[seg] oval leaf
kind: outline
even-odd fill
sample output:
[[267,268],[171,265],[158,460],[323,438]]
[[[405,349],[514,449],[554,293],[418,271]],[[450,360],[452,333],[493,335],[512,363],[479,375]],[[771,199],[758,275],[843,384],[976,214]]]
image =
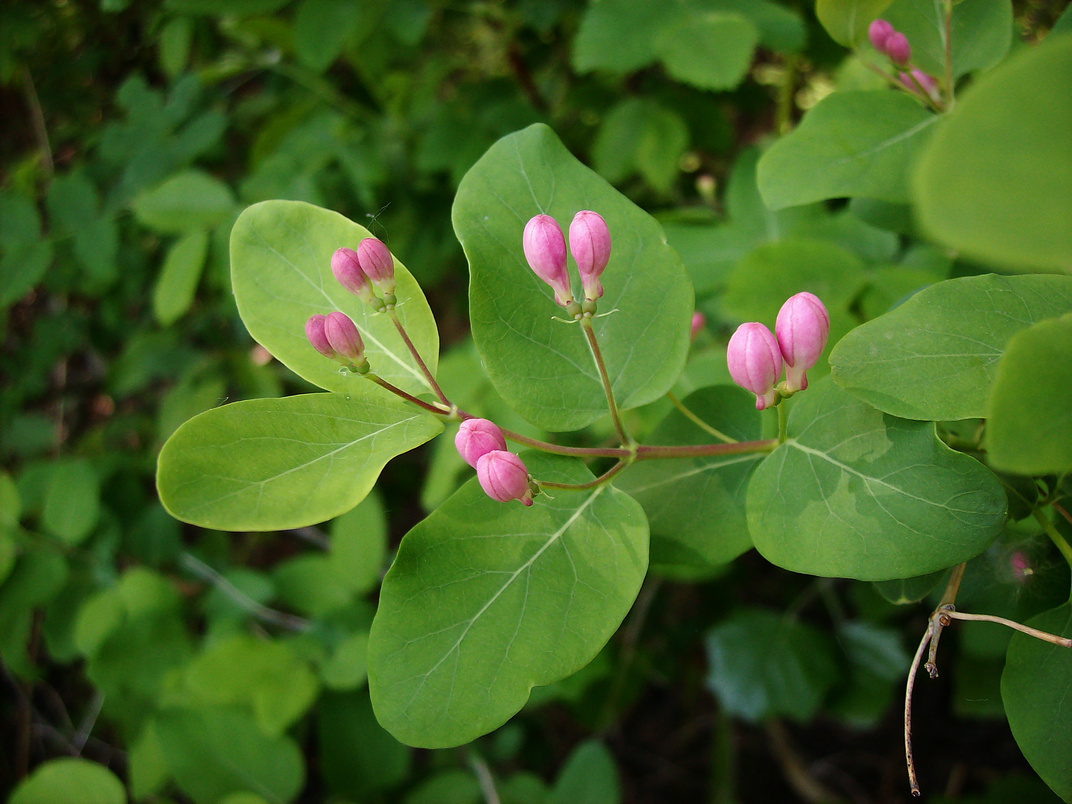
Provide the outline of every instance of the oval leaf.
[[300,527],[324,521],[350,510],[367,495],[388,460],[429,440],[442,431],[443,425],[434,417],[407,404],[356,375],[350,381],[364,384],[347,394],[313,394],[274,399],[249,400],[206,411],[182,425],[162,448],[158,463],[157,484],[161,502],[174,517],[205,527],[229,530],[269,530]]
[[[1024,756],[1039,775],[1063,801],[1072,801],[1072,764],[1068,761],[1072,753],[1072,650],[1051,644],[1018,632],[1012,635],[1001,680],[1001,694],[1012,733]],[[1031,618],[1026,625],[1065,637],[1072,637],[1072,604],[1068,603]]]
[[689,344],[689,321],[693,311],[693,290],[679,256],[668,246],[659,224],[572,156],[547,126],[535,125],[499,140],[476,164],[461,183],[452,211],[453,224],[470,263],[470,315],[474,339],[490,379],[505,401],[532,423],[551,431],[578,429],[608,414],[605,396],[589,347],[579,327],[552,319],[563,312],[554,302],[552,290],[529,269],[522,250],[522,232],[529,218],[541,213],[552,215],[565,229],[579,209],[594,209],[606,219],[613,242],[611,258],[602,278],[604,291],[599,308],[611,314],[595,319],[594,325],[619,407],[630,408],[649,403],[667,391],[683,369]]
[[[239,312],[251,335],[273,355],[300,376],[326,390],[349,391],[353,378],[339,372],[337,364],[315,352],[306,339],[303,327],[310,316],[338,310],[348,313],[360,330],[373,372],[409,393],[423,393],[431,389],[387,315],[375,313],[335,280],[330,268],[331,255],[341,246],[355,248],[370,232],[337,213],[302,202],[277,200],[258,203],[246,209],[237,220],[231,235],[232,282]],[[439,342],[434,319],[421,289],[406,268],[395,258],[397,313],[422,358],[434,374],[437,365]]]
[[977,258],[1012,267],[1072,271],[1072,147],[1072,103],[1072,36],[1059,36],[1030,49],[980,79],[963,96],[922,153],[915,171],[913,188],[919,222],[936,239]]
[[169,249],[154,289],[152,298],[154,315],[158,322],[166,327],[183,316],[191,306],[201,276],[208,250],[208,233],[202,230],[194,230],[175,242]]
[[172,176],[156,187],[139,195],[132,203],[134,215],[144,226],[161,233],[184,233],[192,230],[209,229],[223,221],[231,214],[234,207],[234,199],[230,187],[215,177],[198,170],[190,170]]
[[998,536],[1005,518],[1006,497],[996,477],[973,458],[952,451],[936,438],[934,423],[914,422],[888,416],[850,396],[826,379],[809,388],[790,412],[787,441],[766,458],[753,475],[747,494],[748,525],[757,550],[774,565],[812,575],[878,581],[921,575],[967,560],[984,550]]
[[[572,674],[592,660],[621,623],[637,595],[648,564],[648,530],[641,505],[608,485],[580,492],[557,490],[553,499],[541,494],[531,508],[491,501],[473,478],[403,539],[396,560],[384,580],[369,645],[369,684],[379,722],[400,741],[416,746],[443,747],[463,744],[495,729],[523,707],[533,686],[548,684]],[[526,452],[525,461],[535,478],[581,484],[594,478],[581,462]]]
[[108,768],[87,760],[75,758],[64,758],[45,762],[19,784],[8,800],[8,804],[123,804],[128,800],[122,783]]
[[1057,276],[1004,276],[984,275],[945,281],[924,289],[893,310],[853,330],[836,345],[829,356],[833,379],[842,387],[886,413],[905,418],[928,420],[954,420],[986,416],[991,387],[1005,346],[1014,334],[1038,321],[1072,312],[1072,278]]

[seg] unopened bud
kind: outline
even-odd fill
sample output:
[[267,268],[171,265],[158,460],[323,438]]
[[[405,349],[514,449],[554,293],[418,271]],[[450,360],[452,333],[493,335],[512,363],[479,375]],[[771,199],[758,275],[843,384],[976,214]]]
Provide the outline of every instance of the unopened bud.
[[776,399],[775,386],[782,370],[783,361],[777,340],[767,327],[759,323],[752,322],[740,325],[731,338],[727,348],[727,363],[731,377],[737,384],[756,395],[756,409],[761,410],[774,404]]
[[1028,577],[1034,574],[1030,561],[1024,553],[1018,551],[1009,556],[1009,564],[1010,570],[1014,579],[1019,582],[1025,581]]
[[506,444],[504,435],[498,426],[486,419],[468,419],[463,421],[455,438],[455,444],[458,451],[465,461],[475,469],[480,458],[493,450],[506,451]]
[[690,339],[694,341],[707,322],[704,315],[698,311],[693,314],[690,325]]
[[911,49],[907,37],[903,34],[899,32],[894,32],[885,40],[885,51],[890,58],[894,63],[902,66],[908,64],[911,58]]
[[324,325],[326,337],[331,346],[339,356],[355,364],[361,365],[365,362],[362,339],[355,324],[345,313],[335,311],[329,314],[326,318]]
[[315,350],[324,356],[331,359],[335,359],[337,355],[335,350],[329,342],[325,332],[325,324],[328,316],[316,314],[309,318],[305,325],[305,332],[308,340]]
[[331,259],[331,267],[333,275],[342,286],[366,303],[372,303],[375,298],[374,292],[364,271],[362,270],[358,253],[352,249],[343,247],[336,250]]
[[918,94],[920,89],[933,100],[938,98],[937,88],[935,82],[929,75],[918,69],[912,69],[910,75],[904,72],[900,72],[899,76],[901,83],[914,93]]
[[883,19],[875,19],[870,24],[868,30],[868,38],[875,50],[884,54],[888,53],[886,44],[889,37],[895,33],[894,25]]
[[603,217],[594,211],[582,210],[575,215],[569,229],[569,245],[579,272],[586,299],[594,301],[604,295],[600,277],[609,260],[611,249],[611,240],[609,230]]
[[493,450],[480,457],[477,463],[477,475],[480,485],[488,496],[497,501],[504,502],[519,500],[528,507],[533,504],[527,469],[521,459],[512,453],[501,450]]
[[523,236],[523,250],[528,264],[535,273],[554,290],[556,303],[564,306],[573,300],[566,264],[567,259],[565,240],[560,227],[551,216],[541,214],[533,217],[526,225]]
[[806,371],[817,363],[825,347],[829,333],[829,318],[826,308],[818,297],[808,292],[800,292],[789,298],[779,311],[776,322],[777,343],[786,364],[786,389],[793,392],[805,389],[807,385]]
[[357,252],[361,269],[384,295],[394,294],[395,286],[393,257],[385,244],[376,238],[370,237],[362,240],[358,247]]

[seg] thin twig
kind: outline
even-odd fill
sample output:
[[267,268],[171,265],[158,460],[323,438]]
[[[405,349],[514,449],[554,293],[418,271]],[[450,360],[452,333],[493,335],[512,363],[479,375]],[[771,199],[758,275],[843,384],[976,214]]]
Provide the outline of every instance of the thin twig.
[[587,339],[600,376],[607,401],[610,414],[617,434],[623,445],[632,443],[623,426],[615,400],[606,366],[590,319],[581,318],[581,327]]
[[23,68],[22,73],[23,89],[30,112],[31,122],[41,155],[42,166],[50,179],[54,172],[54,162],[48,134],[44,119],[43,110],[33,82],[32,77],[28,68]]
[[1072,638],[1061,637],[999,616],[982,614],[972,614],[956,611],[952,609],[948,609],[943,612],[947,618],[968,621],[980,621],[996,623],[1018,631],[1027,635],[1061,647],[1072,648]]
[[387,313],[403,340],[407,348],[438,399],[449,408],[451,403],[442,390],[416,348],[398,317],[396,309],[392,305],[387,307]]
[[539,485],[542,487],[558,489],[570,491],[580,491],[598,487],[603,485],[616,475],[626,468],[630,465],[630,460],[621,460],[606,472],[593,480],[582,484],[574,484],[560,483],[545,481],[539,481]]
[[708,424],[701,418],[686,407],[672,392],[668,391],[665,395],[671,403],[691,422],[709,434],[719,439],[725,443],[737,443],[737,440],[726,435]]
[[274,610],[259,603],[245,594],[215,570],[189,553],[183,552],[180,561],[183,567],[220,590],[237,605],[251,615],[264,622],[297,632],[307,632],[312,626],[311,622],[303,618]]
[[89,709],[86,713],[76,734],[73,736],[71,746],[75,756],[80,756],[89,738],[103,705],[104,699],[104,695],[98,691],[94,695]]
[[486,804],[500,804],[500,800],[498,796],[490,769],[485,761],[478,755],[474,752],[469,752],[469,762],[476,776],[485,800]]
[[915,654],[909,673],[906,689],[904,712],[904,735],[907,769],[912,797],[920,797],[921,791],[918,782],[914,763],[911,730],[911,711],[913,691],[918,670],[923,654],[931,640],[933,631],[929,620],[928,625]]

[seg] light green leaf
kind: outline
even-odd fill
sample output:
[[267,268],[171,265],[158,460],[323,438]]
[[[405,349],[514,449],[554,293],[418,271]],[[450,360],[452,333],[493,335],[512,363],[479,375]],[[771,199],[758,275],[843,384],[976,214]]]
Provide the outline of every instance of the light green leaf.
[[816,0],[816,14],[821,24],[835,41],[847,47],[855,47],[865,39],[870,22],[881,14],[890,4],[891,0]]
[[611,259],[602,277],[604,292],[599,309],[614,312],[593,321],[618,406],[627,409],[651,402],[670,388],[684,366],[689,343],[689,323],[693,310],[692,288],[678,256],[668,247],[659,224],[572,157],[547,126],[535,125],[500,140],[464,177],[453,206],[453,222],[470,264],[470,314],[474,339],[488,374],[503,399],[528,420],[551,431],[578,429],[606,415],[606,400],[587,341],[578,328],[552,319],[563,311],[553,301],[553,292],[528,267],[521,248],[524,225],[537,213],[551,214],[566,228],[578,210],[595,209],[607,220],[613,243]]
[[[708,574],[752,547],[745,517],[744,494],[751,474],[765,455],[761,453],[666,460],[649,460],[638,463],[615,480],[615,485],[641,503],[648,517],[651,533],[651,563],[653,569],[673,577],[694,577]],[[740,441],[757,440],[761,435],[761,418],[754,405],[754,396],[735,386],[714,386],[699,390],[683,400],[684,406],[711,426]],[[674,408],[646,440],[658,444],[690,444],[717,443],[716,439]]]
[[184,16],[178,16],[167,21],[160,31],[158,50],[158,62],[165,75],[172,79],[176,78],[184,71],[189,59],[194,27],[192,18]]
[[829,358],[834,380],[845,389],[883,411],[901,417],[926,420],[953,420],[986,416],[991,389],[999,361],[1011,336],[1037,322],[1072,312],[1072,278],[1057,276],[1004,276],[986,275],[947,280],[920,291],[895,309],[853,330],[834,347]]
[[617,804],[621,800],[620,781],[613,754],[599,740],[585,740],[571,752],[544,804]]
[[43,527],[69,545],[78,544],[88,536],[97,522],[100,512],[100,478],[90,463],[86,459],[59,460],[54,464],[46,492],[41,521]]
[[[1066,101],[1072,96],[1072,35],[1052,37],[1040,45],[1029,48],[979,80],[966,91],[920,155],[913,177],[913,191],[919,223],[936,240],[979,259],[1016,268],[1072,271],[1072,147],[1072,105]],[[960,6],[988,4],[964,3]]]
[[284,736],[270,737],[261,732],[251,716],[237,709],[224,707],[208,709],[176,708],[162,710],[155,714],[152,722],[176,783],[197,804],[213,804],[226,795],[236,792],[254,792],[273,804],[283,804],[292,800],[300,790],[304,779],[304,765],[301,753],[293,740]]
[[[598,172],[611,182],[621,182],[637,173],[654,188],[662,192],[667,192],[680,171],[680,159],[689,144],[689,129],[681,116],[652,100],[643,98],[627,98],[616,105],[604,117],[593,144],[593,161]],[[560,221],[567,226],[568,221]]]
[[[986,2],[953,2],[952,7],[950,54],[954,79],[972,71],[991,68],[1007,54],[1013,39],[1014,27],[1012,3],[1008,0],[986,0]],[[913,65],[933,76],[945,76],[945,25],[943,4],[929,0],[896,0],[882,16],[907,37],[911,46]]]
[[1044,321],[1018,333],[1011,338],[998,365],[990,397],[986,437],[989,462],[997,470],[1026,475],[1054,473],[1061,474],[1072,471],[1072,405],[1066,404],[1072,397],[1072,314],[1059,319]]
[[189,170],[172,176],[154,188],[140,194],[132,203],[134,213],[139,222],[152,230],[166,234],[181,234],[194,230],[209,229],[232,214],[235,202],[230,188],[217,178],[198,170]]
[[[608,485],[582,491],[555,490],[553,499],[541,494],[531,508],[488,499],[474,478],[407,534],[384,581],[369,643],[369,683],[378,720],[399,739],[414,746],[443,747],[463,744],[498,727],[523,707],[532,687],[565,678],[590,662],[617,628],[634,601],[648,564],[647,524],[640,504]],[[526,452],[527,469],[538,479],[577,484],[594,478],[580,462]]]
[[121,781],[106,767],[80,758],[63,758],[48,761],[39,766],[15,788],[7,804],[125,804],[127,797]]
[[[1001,693],[1012,734],[1028,762],[1057,795],[1067,802],[1072,801],[1072,764],[1067,761],[1072,752],[1072,650],[1045,642],[1018,632],[1012,636],[1001,681]],[[1065,604],[1029,619],[1027,625],[1059,636],[1072,637],[1072,603]]]
[[832,198],[859,196],[899,203],[909,200],[908,167],[939,117],[928,111],[908,94],[890,91],[834,92],[807,113],[795,130],[774,144],[761,158],[758,165],[758,185],[765,202],[772,210]]
[[370,591],[379,584],[387,550],[387,524],[382,500],[374,490],[353,510],[333,520],[330,528],[331,542],[328,557],[333,571],[348,590],[360,594]]
[[357,30],[363,14],[361,3],[339,3],[334,0],[303,0],[297,6],[294,17],[293,32],[294,49],[299,61],[317,72],[322,72],[341,54],[349,39]]
[[648,0],[603,0],[588,4],[573,45],[573,66],[580,74],[596,70],[606,70],[625,73],[646,66],[655,60],[653,32],[659,31],[667,16],[666,3],[653,3]]
[[[376,374],[409,393],[423,393],[431,389],[389,318],[373,311],[335,281],[330,268],[331,255],[341,246],[354,248],[371,233],[337,213],[296,201],[266,201],[247,208],[236,221],[231,237],[232,282],[239,312],[251,335],[273,355],[300,376],[329,391],[349,391],[355,378],[339,373],[339,365],[315,352],[306,339],[303,327],[310,316],[340,310],[351,316],[362,334],[366,354]],[[439,343],[435,322],[421,290],[407,269],[395,258],[397,314],[430,371],[436,371]]]
[[193,230],[178,240],[169,248],[153,291],[152,299],[154,316],[161,325],[168,326],[183,316],[191,306],[204,265],[208,247],[208,233],[202,230]]
[[406,796],[402,804],[479,804],[483,799],[480,784],[473,773],[458,769],[449,769],[440,772],[425,781]]
[[833,643],[829,636],[804,623],[770,611],[752,609],[740,611],[711,630],[705,641],[710,667],[707,684],[727,711],[752,723],[772,717],[787,716],[798,721],[807,721],[815,713],[827,692],[839,682],[839,668]]
[[747,493],[748,524],[755,547],[768,561],[792,571],[820,576],[886,580],[925,574],[966,560],[982,552],[1000,533],[1006,510],[1006,496],[996,477],[971,457],[952,451],[936,438],[934,424],[893,418],[859,401],[826,379],[810,387],[794,406],[788,420],[788,440],[767,457],[752,476]]
[[442,431],[442,424],[432,416],[410,406],[361,377],[350,378],[358,385],[349,394],[317,394],[239,402],[202,413],[179,428],[163,447],[158,461],[157,484],[162,504],[177,518],[211,528],[235,530],[263,530],[299,527],[320,522],[342,514],[366,497],[386,461],[427,441]]
[[367,678],[367,653],[369,637],[367,632],[362,631],[348,636],[337,644],[333,653],[323,661],[319,669],[322,682],[326,688],[334,690],[352,690],[364,685]]
[[53,251],[51,242],[41,238],[41,219],[36,207],[28,200],[12,192],[0,193],[0,276],[4,277],[0,288],[0,307],[7,306],[21,298],[40,281],[52,261]]
[[720,90],[734,88],[747,74],[759,36],[759,31],[749,20],[740,14],[697,11],[685,14],[680,14],[673,24],[663,26],[655,40],[655,48],[669,75],[673,78],[701,89]]

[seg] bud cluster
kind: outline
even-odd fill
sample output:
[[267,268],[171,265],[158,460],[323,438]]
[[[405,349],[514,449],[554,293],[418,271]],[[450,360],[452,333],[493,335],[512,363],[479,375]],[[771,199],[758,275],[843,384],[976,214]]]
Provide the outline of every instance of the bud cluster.
[[554,218],[545,214],[535,215],[525,226],[523,237],[523,250],[527,261],[534,273],[554,290],[556,303],[564,307],[576,317],[586,313],[590,316],[595,311],[595,301],[604,294],[600,278],[610,258],[611,242],[609,230],[603,217],[594,211],[584,210],[577,212],[569,226],[569,249],[577,265],[585,297],[584,304],[577,304],[573,298],[570,278],[567,268],[567,255],[566,242],[561,228]]
[[[868,38],[875,50],[886,56],[898,67],[908,67],[911,60],[911,48],[907,37],[902,33],[895,30],[892,24],[883,19],[874,19],[868,29]],[[917,95],[923,95],[933,101],[938,102],[940,98],[934,79],[922,70],[912,68],[909,72],[899,71],[899,82],[910,92]]]
[[[817,363],[825,347],[829,332],[829,316],[823,303],[813,293],[801,292],[789,298],[778,312],[774,334],[760,322],[743,323],[731,337],[727,349],[727,360],[729,371],[734,382],[756,395],[756,409],[762,410],[807,387],[806,371]],[[784,366],[787,378],[781,387],[776,386]]]
[[488,496],[500,502],[519,500],[526,506],[532,506],[534,490],[538,490],[520,457],[507,451],[504,435],[497,425],[487,419],[473,419],[463,421],[455,438],[455,446],[464,460],[476,469],[479,483]]

